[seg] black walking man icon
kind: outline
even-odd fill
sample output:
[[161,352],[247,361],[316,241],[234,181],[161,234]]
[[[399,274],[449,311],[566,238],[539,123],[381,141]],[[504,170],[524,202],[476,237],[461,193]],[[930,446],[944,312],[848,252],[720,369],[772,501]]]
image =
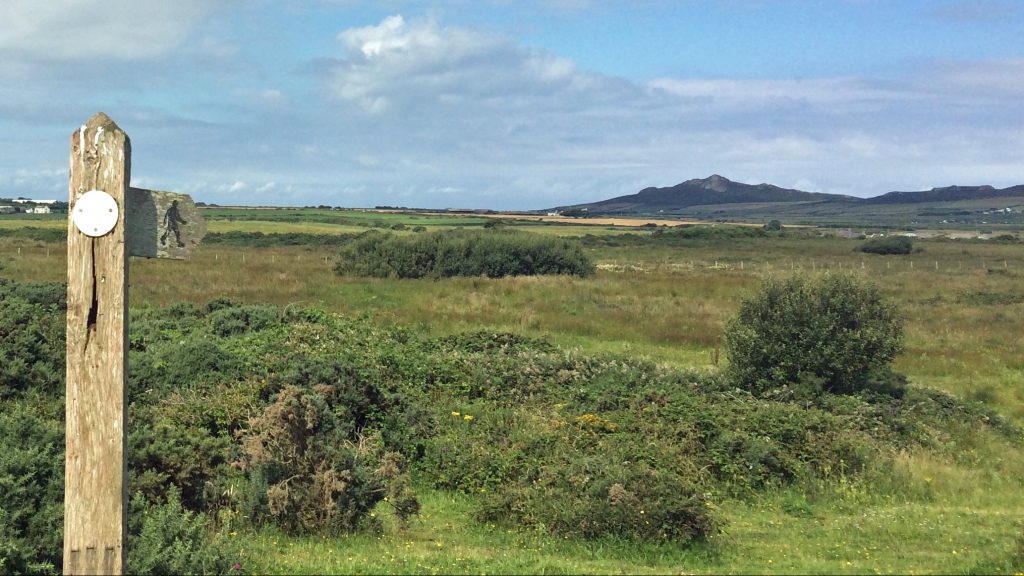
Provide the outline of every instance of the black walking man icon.
[[180,215],[178,207],[178,201],[174,200],[166,212],[163,219],[163,223],[165,230],[161,238],[161,244],[166,246],[169,233],[173,233],[178,247],[184,247],[185,245],[181,240],[179,224],[188,224]]

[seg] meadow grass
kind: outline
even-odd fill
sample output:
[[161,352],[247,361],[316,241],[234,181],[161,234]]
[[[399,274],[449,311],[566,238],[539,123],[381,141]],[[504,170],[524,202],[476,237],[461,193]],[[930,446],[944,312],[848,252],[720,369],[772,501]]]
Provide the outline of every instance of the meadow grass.
[[[843,269],[869,278],[897,302],[905,317],[906,347],[894,365],[917,386],[936,388],[985,404],[1019,424],[1024,424],[1024,251],[1021,246],[978,242],[918,241],[921,252],[902,257],[867,255],[853,251],[858,242],[831,238],[762,238],[686,244],[682,246],[629,245],[588,248],[599,268],[595,277],[463,278],[444,280],[391,280],[339,277],[333,273],[334,249],[295,247],[258,249],[203,245],[185,262],[132,259],[130,305],[160,305],[225,296],[247,302],[317,307],[347,314],[366,314],[383,323],[419,325],[436,335],[481,329],[543,336],[564,347],[645,357],[674,366],[707,366],[728,361],[716,354],[723,328],[744,295],[752,293],[766,276]],[[246,551],[246,571],[269,573],[971,573],[1013,572],[1021,570],[1024,458],[1018,447],[981,432],[967,444],[948,448],[954,456],[950,461],[919,453],[898,454],[893,478],[848,485],[839,480],[815,499],[816,491],[797,486],[748,501],[727,500],[716,504],[726,524],[724,533],[692,548],[611,541],[583,542],[479,524],[474,518],[475,497],[422,489],[423,513],[403,528],[381,505],[378,529],[337,538],[287,537],[271,531],[237,535]],[[63,244],[0,237],[0,275],[22,281],[64,281],[67,263]],[[277,222],[283,233],[321,224]],[[523,230],[557,234],[559,227],[529,226]],[[250,222],[211,220],[211,225],[248,226]],[[252,222],[253,230],[271,231],[266,222]]]
[[[599,269],[594,277],[455,278],[444,280],[400,280],[340,277],[332,273],[335,249],[318,247],[247,248],[227,246],[200,246],[187,262],[131,259],[131,305],[166,305],[180,301],[204,302],[219,295],[244,301],[311,306],[348,314],[368,314],[388,324],[417,324],[438,335],[482,328],[544,336],[561,345],[591,352],[619,352],[680,366],[712,364],[724,325],[745,294],[751,294],[765,276],[844,269],[869,278],[898,303],[905,316],[906,345],[895,366],[919,383],[998,406],[1005,414],[1024,421],[1024,390],[1014,384],[1024,381],[1024,302],[1024,252],[1019,245],[948,242],[920,242],[925,252],[903,257],[867,255],[853,252],[853,240],[815,239],[754,239],[676,248],[660,246],[588,248]],[[67,269],[63,244],[0,237],[0,273],[19,281],[64,281]]]
[[927,498],[904,499],[889,495],[872,495],[864,485],[847,485],[845,494],[810,502],[803,491],[795,488],[769,494],[750,502],[727,500],[717,504],[719,515],[727,520],[723,532],[706,541],[682,547],[669,543],[638,543],[607,538],[589,542],[554,537],[475,521],[475,498],[457,493],[421,490],[422,514],[402,526],[393,517],[386,502],[378,506],[376,528],[335,538],[322,536],[290,537],[272,530],[238,535],[245,551],[245,568],[257,573],[278,574],[318,573],[351,574],[915,574],[991,573],[1011,570],[1021,532],[1020,520],[1024,505],[1005,496],[1021,487],[1018,481],[996,482],[995,490],[983,487],[993,479],[980,472],[919,462],[907,457]]
[[285,222],[299,224],[316,222],[327,223],[353,224],[364,228],[368,226],[380,226],[385,227],[397,224],[412,226],[481,226],[489,221],[486,217],[460,214],[416,213],[352,209],[341,210],[310,208],[270,208],[264,209],[209,207],[202,209],[202,214],[207,221],[230,220],[244,220],[268,222]]
[[476,522],[475,499],[464,494],[421,490],[423,507],[420,514],[404,525],[397,522],[386,503],[382,503],[375,509],[376,523],[373,529],[334,538],[318,536],[291,538],[273,530],[240,535],[252,565],[244,567],[256,573],[277,574],[321,573],[344,574],[657,574],[689,572],[685,566],[696,564],[695,559],[708,554],[709,548],[687,549],[667,544],[640,544],[609,539],[588,543]]
[[15,216],[6,215],[0,217],[0,229],[15,229],[29,227],[52,229],[66,229],[68,225],[66,217],[53,217],[56,215],[19,215]]

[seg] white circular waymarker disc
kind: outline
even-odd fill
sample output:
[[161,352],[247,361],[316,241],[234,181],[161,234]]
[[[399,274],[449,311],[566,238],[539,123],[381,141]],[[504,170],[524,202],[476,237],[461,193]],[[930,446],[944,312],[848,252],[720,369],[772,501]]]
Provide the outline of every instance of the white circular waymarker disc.
[[100,237],[110,232],[117,223],[119,214],[117,202],[108,193],[98,190],[91,190],[80,196],[73,207],[72,219],[79,232],[91,237]]

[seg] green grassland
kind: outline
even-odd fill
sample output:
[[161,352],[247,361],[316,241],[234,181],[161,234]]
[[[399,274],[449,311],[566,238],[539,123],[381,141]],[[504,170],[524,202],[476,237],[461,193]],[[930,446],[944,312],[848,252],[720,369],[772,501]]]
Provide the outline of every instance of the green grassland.
[[[521,228],[530,232],[580,237],[599,270],[593,277],[460,278],[443,280],[403,280],[339,277],[333,271],[336,248],[299,246],[258,248],[204,244],[185,262],[132,259],[130,305],[139,308],[228,297],[244,302],[318,308],[397,328],[406,326],[434,337],[484,330],[543,338],[564,349],[648,360],[664,367],[712,372],[729,361],[719,351],[724,324],[766,276],[844,269],[870,279],[898,304],[905,317],[906,347],[894,365],[915,386],[943,391],[996,412],[1024,427],[1024,247],[1019,243],[935,240],[915,240],[916,253],[904,256],[877,256],[854,251],[859,241],[807,233],[749,237],[716,237],[657,242],[649,231],[602,227],[528,225]],[[820,493],[806,486],[777,487],[748,498],[723,497],[714,503],[724,522],[723,532],[704,543],[686,547],[606,538],[588,541],[476,522],[477,496],[427,487],[422,490],[422,513],[406,524],[393,518],[389,506],[378,505],[376,530],[335,537],[294,537],[270,530],[234,533],[248,569],[258,573],[967,573],[1020,572],[1024,559],[1024,452],[1019,444],[980,428],[954,437],[937,452],[910,447],[894,455],[894,488],[882,477],[849,482],[840,470]],[[325,210],[256,210],[204,208],[211,232],[348,233],[395,226],[436,228],[483,226],[487,218]],[[18,281],[64,281],[67,260],[61,243],[0,234],[0,275]],[[0,230],[27,226],[64,228],[63,220],[0,219]]]

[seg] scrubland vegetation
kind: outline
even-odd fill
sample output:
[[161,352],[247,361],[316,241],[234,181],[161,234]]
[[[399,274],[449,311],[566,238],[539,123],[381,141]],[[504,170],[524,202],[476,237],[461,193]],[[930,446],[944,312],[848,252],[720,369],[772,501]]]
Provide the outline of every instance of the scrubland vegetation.
[[[129,397],[130,570],[142,572],[363,573],[499,572],[1010,573],[1024,569],[1021,491],[1024,412],[1022,346],[1024,253],[1018,243],[917,241],[923,252],[897,258],[853,252],[858,241],[819,237],[810,230],[693,227],[586,235],[574,229],[596,274],[501,278],[387,279],[335,275],[343,249],[329,243],[262,236],[260,248],[224,242],[202,246],[189,262],[132,261]],[[62,245],[56,240],[0,236],[0,318],[5,366],[0,367],[0,492],[0,571],[43,572],[59,569],[63,434],[63,366]],[[425,237],[409,229],[390,231],[398,237]]]

